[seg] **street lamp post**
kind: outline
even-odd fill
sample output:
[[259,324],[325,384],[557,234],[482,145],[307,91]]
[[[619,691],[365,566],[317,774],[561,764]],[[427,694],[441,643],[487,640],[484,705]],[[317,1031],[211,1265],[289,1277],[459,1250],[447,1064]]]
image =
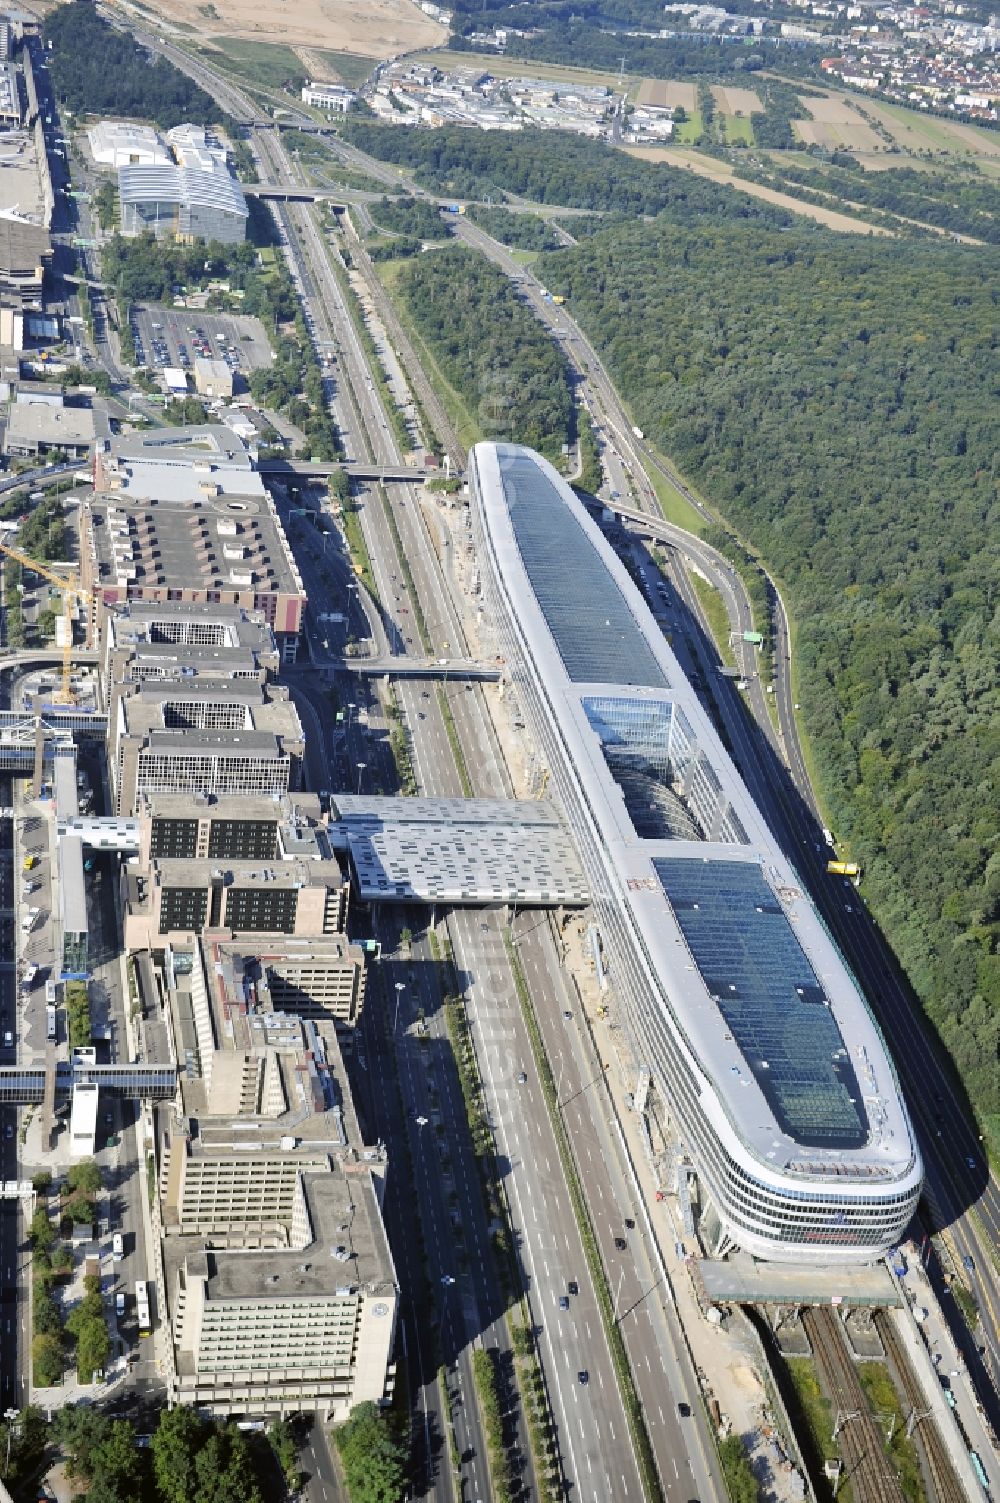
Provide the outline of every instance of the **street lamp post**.
[[396,998],[393,1029],[393,1035],[397,1032],[398,1017],[401,995],[405,989],[405,983],[398,981],[395,985]]
[[10,1456],[14,1421],[19,1418],[19,1411],[12,1407],[8,1407],[4,1412],[4,1418],[7,1425],[7,1438],[6,1459],[4,1473],[5,1477],[9,1472]]
[[357,794],[360,796],[362,779],[363,772],[367,764],[361,760],[356,763],[358,774]]

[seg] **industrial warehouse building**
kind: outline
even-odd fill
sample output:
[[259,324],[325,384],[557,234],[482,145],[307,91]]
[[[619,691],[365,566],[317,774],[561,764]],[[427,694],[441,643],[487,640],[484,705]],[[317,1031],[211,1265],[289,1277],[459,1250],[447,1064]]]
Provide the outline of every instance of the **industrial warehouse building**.
[[216,163],[214,170],[184,165],[128,165],[119,167],[118,178],[122,235],[133,236],[151,233],[158,239],[172,237],[187,241],[199,238],[228,244],[244,241],[248,212],[243,193],[224,165]]

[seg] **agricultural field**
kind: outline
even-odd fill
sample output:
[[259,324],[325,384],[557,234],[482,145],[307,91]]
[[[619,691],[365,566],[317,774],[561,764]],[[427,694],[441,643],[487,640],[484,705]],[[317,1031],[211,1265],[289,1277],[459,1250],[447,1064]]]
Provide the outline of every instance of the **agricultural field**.
[[635,99],[636,105],[670,109],[683,108],[689,115],[695,111],[697,104],[697,89],[693,82],[672,81],[644,78],[639,86]]
[[[207,39],[207,44],[199,50],[209,60],[215,61],[228,72],[252,84],[275,89],[283,87],[286,83],[304,78],[306,70],[300,57],[288,46],[240,38],[216,35]],[[225,61],[212,56],[221,52]]]
[[725,143],[731,145],[741,141],[748,146],[754,145],[754,133],[751,119],[747,116],[726,114],[716,117],[722,120]]
[[691,170],[697,174],[751,195],[843,233],[870,235],[884,235],[892,232],[881,227],[877,227],[839,210],[809,203],[766,186],[735,177],[731,168],[727,163],[694,150],[686,151],[670,147],[626,147],[626,152],[643,160],[666,163],[672,166]]
[[962,122],[940,118],[892,104],[865,99],[864,110],[889,131],[900,148],[910,153],[931,152],[1000,163],[1000,135]]
[[803,97],[801,102],[812,118],[793,120],[792,126],[795,137],[808,146],[818,146],[830,151],[841,149],[850,151],[875,152],[886,149],[885,143],[845,96],[829,95],[823,97]]
[[712,90],[719,112],[728,116],[747,116],[763,112],[763,106],[757,93],[751,89],[727,86],[713,86]]
[[[266,6],[244,0],[159,0],[156,15],[167,23],[197,34],[203,39],[238,38],[285,48],[327,49],[332,52],[384,59],[445,41],[444,28],[426,16],[412,0],[355,0],[348,6],[333,0],[273,0]],[[296,71],[304,73],[309,70],[300,63]]]

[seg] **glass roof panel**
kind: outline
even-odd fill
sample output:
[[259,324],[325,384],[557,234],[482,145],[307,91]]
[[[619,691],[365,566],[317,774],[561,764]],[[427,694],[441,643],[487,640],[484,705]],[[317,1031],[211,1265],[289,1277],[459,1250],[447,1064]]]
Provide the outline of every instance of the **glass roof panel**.
[[758,866],[744,863],[665,858],[652,863],[698,969],[782,1130],[805,1147],[855,1148],[867,1141],[868,1129],[857,1078],[823,988],[800,945],[780,902]]
[[566,671],[571,681],[668,688],[667,680],[613,576],[577,518],[570,511],[552,483],[531,457],[500,447],[500,473],[520,557]]

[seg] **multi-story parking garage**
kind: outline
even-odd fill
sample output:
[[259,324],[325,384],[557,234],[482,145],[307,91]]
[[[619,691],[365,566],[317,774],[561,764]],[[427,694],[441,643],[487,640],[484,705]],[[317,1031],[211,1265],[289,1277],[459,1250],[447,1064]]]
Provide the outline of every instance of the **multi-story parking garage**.
[[707,1243],[718,1252],[731,1242],[765,1259],[833,1263],[872,1262],[900,1237],[916,1206],[923,1169],[886,1047],[855,981],[795,873],[770,833],[637,588],[573,493],[544,458],[517,446],[481,444],[471,454],[470,477],[486,618],[579,844],[599,921],[607,969],[640,1070],[647,1072],[670,1114]]

